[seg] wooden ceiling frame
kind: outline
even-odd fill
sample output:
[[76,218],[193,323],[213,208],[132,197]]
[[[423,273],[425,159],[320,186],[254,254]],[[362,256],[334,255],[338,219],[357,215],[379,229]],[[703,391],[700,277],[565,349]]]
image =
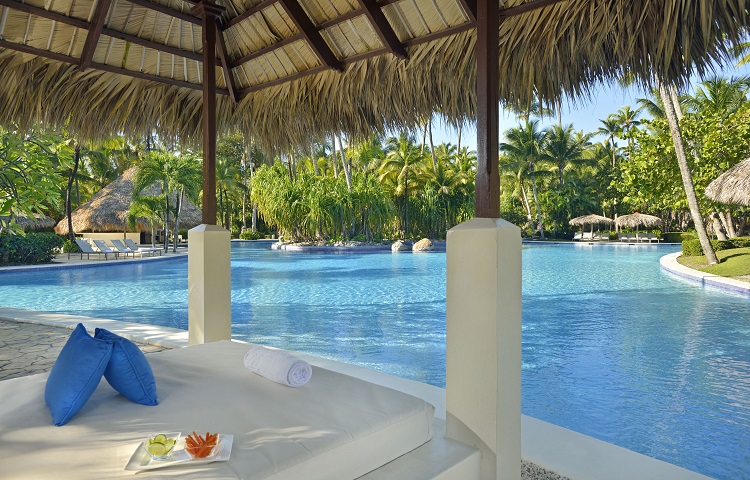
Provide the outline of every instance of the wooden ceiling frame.
[[403,44],[398,38],[391,25],[386,18],[382,10],[375,0],[358,0],[362,10],[368,18],[372,27],[386,49],[392,54],[403,59],[407,59],[408,55]]
[[111,0],[97,0],[96,6],[94,12],[90,26],[88,27],[88,31],[80,59],[79,70],[84,71],[91,63],[101,35],[105,20],[109,11],[111,4]]
[[[218,89],[217,93],[231,96],[233,101],[238,102],[246,94],[320,72],[332,68],[342,72],[347,65],[391,52],[392,46],[384,41],[384,47],[339,60],[318,32],[361,15],[367,15],[377,33],[377,26],[367,12],[376,7],[382,15],[382,7],[402,0],[363,0],[369,3],[369,10],[366,5],[315,26],[297,0],[265,0],[222,26],[217,24],[219,38],[216,65],[222,66],[228,89]],[[280,2],[299,29],[299,33],[233,61],[227,52],[223,31],[277,2]],[[306,40],[321,60],[322,65],[239,90],[230,71],[251,60],[272,52],[298,40]],[[58,61],[109,72],[181,87],[201,90],[201,85],[94,62],[92,48],[88,61],[84,62],[84,55],[78,58],[0,39],[0,47],[36,55]],[[106,11],[98,17],[98,12],[105,9],[99,5],[109,5],[110,0],[99,0],[94,17],[97,23],[101,22],[99,35],[109,36],[187,59],[202,61],[201,54],[158,43],[132,35],[103,27]],[[96,45],[91,34],[96,24],[12,0],[0,0],[0,6],[56,21],[89,31],[86,43]],[[475,28],[475,22],[468,22],[420,37],[399,41],[406,54],[406,48],[463,32]],[[553,5],[568,0],[532,0],[516,6],[500,10],[499,15],[501,20]],[[125,0],[132,3],[199,25],[201,21],[198,17],[146,0]],[[476,0],[459,0],[463,3],[476,4]]]

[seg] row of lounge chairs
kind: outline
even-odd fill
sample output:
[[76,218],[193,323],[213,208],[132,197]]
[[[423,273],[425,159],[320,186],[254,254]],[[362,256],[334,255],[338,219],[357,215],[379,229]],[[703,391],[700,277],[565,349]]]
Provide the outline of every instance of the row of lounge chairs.
[[[144,247],[136,245],[134,241],[126,238],[124,242],[116,239],[110,240],[111,246],[107,244],[105,240],[93,240],[96,250],[92,246],[88,241],[81,239],[74,240],[81,250],[80,254],[82,260],[84,253],[88,260],[92,254],[100,256],[104,255],[106,261],[111,254],[116,260],[121,254],[126,256],[131,255],[135,257],[136,253],[142,257],[145,252],[152,256],[156,253],[162,254],[162,249],[155,247]],[[70,258],[70,251],[67,258]]]
[[[651,243],[655,241],[659,242],[660,240],[658,236],[653,234],[647,233],[630,234],[626,233],[619,233],[618,236],[617,241],[628,243],[644,243],[646,242]],[[579,232],[574,235],[573,240],[576,241],[606,241],[610,240],[610,235],[606,232],[602,234],[587,232]]]

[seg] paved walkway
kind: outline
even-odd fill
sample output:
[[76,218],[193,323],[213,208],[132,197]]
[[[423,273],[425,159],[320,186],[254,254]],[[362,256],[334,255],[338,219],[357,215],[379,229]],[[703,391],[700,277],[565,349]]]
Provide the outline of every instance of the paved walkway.
[[[0,320],[0,381],[8,379],[50,371],[57,357],[72,331],[70,329],[37,324]],[[136,342],[144,353],[150,353],[164,350],[167,348]]]

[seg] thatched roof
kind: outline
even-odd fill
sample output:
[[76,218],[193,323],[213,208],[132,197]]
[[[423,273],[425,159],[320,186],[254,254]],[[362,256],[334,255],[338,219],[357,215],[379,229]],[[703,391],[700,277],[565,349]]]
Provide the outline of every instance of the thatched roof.
[[655,216],[639,213],[637,212],[632,214],[620,216],[614,221],[618,226],[623,227],[636,228],[640,226],[648,227],[653,227],[661,224],[662,222],[660,218]]
[[[131,167],[119,177],[96,194],[88,201],[72,212],[72,218],[73,228],[76,233],[85,232],[122,232],[129,231],[127,224],[128,211],[132,202],[133,182],[137,167]],[[180,226],[190,228],[201,224],[201,212],[193,203],[185,198],[180,215]],[[63,218],[55,227],[55,231],[61,235],[68,235],[68,229],[67,218]],[[146,218],[139,218],[136,223],[136,230],[141,231],[150,231],[150,225]],[[162,191],[155,184],[141,192],[147,195],[157,195]]]
[[[32,218],[24,215],[16,215],[14,218],[15,222],[22,227],[24,231],[45,230],[53,228],[57,224],[55,220],[45,215],[38,214],[34,214]],[[10,217],[4,216],[5,217],[0,217],[3,221],[8,221]]]
[[[217,59],[218,121],[220,130],[237,127],[267,148],[278,148],[342,130],[357,137],[395,126],[410,126],[438,109],[449,121],[459,122],[475,116],[475,0],[216,0],[225,9],[221,19]],[[199,142],[201,129],[201,23],[191,12],[192,0],[0,0],[0,121],[27,123],[41,121],[48,125],[70,123],[70,130],[81,138],[95,138],[117,132],[142,134],[151,129]],[[739,0],[500,0],[500,97],[507,102],[524,105],[533,98],[581,97],[602,81],[612,81],[632,72],[641,83],[650,82],[654,74],[682,84],[693,69],[702,75],[748,28],[750,2]],[[238,104],[228,97],[234,91]]]
[[595,224],[604,223],[611,224],[615,222],[610,218],[594,214],[590,214],[588,215],[581,216],[570,220],[569,224],[574,226],[578,226],[590,224]]
[[750,158],[735,165],[710,183],[705,190],[706,196],[715,201],[727,204],[733,204],[750,205]]

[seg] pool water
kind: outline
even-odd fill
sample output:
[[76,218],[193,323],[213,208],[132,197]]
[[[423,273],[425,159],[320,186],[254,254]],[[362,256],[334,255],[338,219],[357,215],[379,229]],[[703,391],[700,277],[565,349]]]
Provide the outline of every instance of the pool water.
[[[522,410],[526,414],[719,479],[750,479],[750,297],[702,287],[673,277],[659,267],[658,258],[679,248],[673,246],[579,245],[524,245],[523,256],[523,349]],[[233,337],[332,358],[440,386],[445,384],[445,254],[305,254],[271,251],[268,243],[233,243],[232,254],[232,295]],[[182,259],[128,265],[0,274],[0,305],[187,328],[187,298],[186,261]]]

